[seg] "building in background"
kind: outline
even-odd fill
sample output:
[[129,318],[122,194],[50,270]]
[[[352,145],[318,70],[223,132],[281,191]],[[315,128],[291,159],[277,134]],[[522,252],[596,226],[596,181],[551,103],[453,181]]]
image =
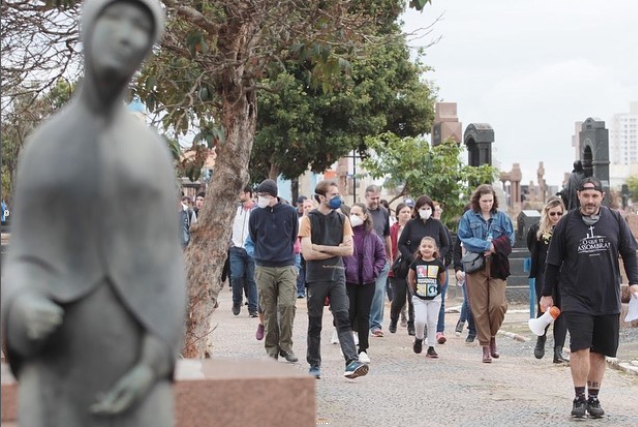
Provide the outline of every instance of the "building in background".
[[610,183],[612,188],[619,188],[629,176],[638,176],[638,102],[632,102],[630,105],[629,113],[618,113],[613,115],[610,121]]

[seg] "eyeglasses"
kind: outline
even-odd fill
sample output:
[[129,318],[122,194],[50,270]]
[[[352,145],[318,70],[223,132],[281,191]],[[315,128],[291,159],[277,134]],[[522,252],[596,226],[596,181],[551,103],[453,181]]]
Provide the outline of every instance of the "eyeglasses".
[[554,216],[562,216],[563,214],[563,212],[549,212],[549,215],[553,217]]

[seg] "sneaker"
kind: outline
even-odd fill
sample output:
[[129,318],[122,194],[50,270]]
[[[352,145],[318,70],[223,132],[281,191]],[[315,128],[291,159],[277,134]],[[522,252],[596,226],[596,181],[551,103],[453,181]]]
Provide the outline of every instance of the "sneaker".
[[[587,401],[586,408],[588,413],[591,418],[602,418],[605,412],[602,408],[600,402],[597,397],[589,397]],[[573,410],[572,413],[573,415]]]
[[345,378],[354,379],[361,376],[365,376],[369,371],[369,365],[362,363],[358,361],[354,361],[349,363],[345,370],[344,374]]
[[331,344],[339,344],[339,341],[338,334],[337,330],[335,330],[332,335],[331,341]]
[[280,356],[285,358],[287,362],[292,363],[294,363],[298,362],[298,358],[292,351],[288,352],[285,351],[281,349],[279,354]]
[[309,370],[309,374],[317,379],[320,379],[321,377],[321,372],[319,367],[317,366],[312,366]]
[[467,343],[473,343],[475,340],[476,336],[474,335],[468,335],[465,341]]
[[423,339],[415,339],[415,340],[413,344],[413,350],[416,354],[420,354],[422,351],[422,349]]
[[444,344],[447,340],[447,339],[442,332],[437,332],[436,335],[436,339],[439,344]]
[[415,328],[413,324],[408,324],[407,327],[407,331],[409,336],[415,336]]
[[435,350],[434,347],[430,346],[427,351],[426,356],[426,357],[431,358],[438,358],[438,355]]
[[241,306],[239,305],[233,305],[232,309],[232,313],[236,316],[238,316],[240,314],[241,310]]
[[465,322],[461,322],[461,320],[459,320],[455,328],[455,333],[458,337],[459,336],[461,335],[463,331],[463,327]]
[[380,329],[376,329],[371,332],[371,334],[372,336],[377,337],[384,337],[384,334],[382,330]]
[[306,298],[305,297],[305,295],[301,294],[298,294],[297,298],[300,299]]
[[363,351],[359,353],[359,361],[362,363],[367,364],[371,363],[371,361],[366,351]]
[[250,311],[249,312],[249,317],[252,318],[257,318],[258,316],[258,315],[257,311],[252,310]]
[[579,396],[574,399],[573,403],[573,407],[571,412],[571,416],[577,418],[584,418],[586,413],[587,405],[588,403],[584,396]]
[[263,340],[265,331],[265,328],[263,324],[259,324],[255,334],[255,338],[260,341]]

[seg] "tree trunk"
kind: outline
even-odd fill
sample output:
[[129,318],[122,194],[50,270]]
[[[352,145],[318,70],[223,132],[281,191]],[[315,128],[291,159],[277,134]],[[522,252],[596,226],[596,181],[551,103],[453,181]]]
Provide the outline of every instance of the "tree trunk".
[[272,162],[269,171],[268,178],[276,182],[280,173],[279,168],[274,162]]
[[[255,93],[244,89],[251,84],[245,79],[243,66],[239,65],[225,70],[222,76],[220,93],[223,104],[223,126],[226,139],[217,146],[217,157],[211,183],[207,192],[203,209],[198,220],[192,227],[191,241],[186,252],[186,262],[189,302],[184,354],[185,358],[209,358],[212,354],[211,348],[212,318],[221,285],[221,276],[228,251],[239,193],[249,180],[248,167],[256,126],[257,107]],[[225,30],[225,39],[220,41],[220,48],[229,57],[242,58],[249,47],[241,36],[252,23],[234,21]]]

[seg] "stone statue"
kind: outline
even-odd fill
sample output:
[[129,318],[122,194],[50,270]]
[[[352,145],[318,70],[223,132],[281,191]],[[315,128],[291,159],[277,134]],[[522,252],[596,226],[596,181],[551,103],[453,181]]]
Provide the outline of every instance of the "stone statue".
[[127,112],[123,100],[130,80],[163,32],[163,12],[157,0],[86,0],[81,25],[85,64],[85,80],[69,105],[37,129],[26,144],[18,170],[12,229],[12,238],[3,272],[2,319],[9,363],[18,383],[18,422],[21,427],[170,426],[174,424],[172,386],[173,369],[182,342],[186,300],[184,269],[175,205],[178,196],[169,150],[161,138]]
[[571,210],[579,208],[579,202],[577,192],[581,182],[585,177],[583,166],[581,160],[576,160],[573,165],[574,168],[572,172],[565,188],[561,191],[560,195],[567,210]]

